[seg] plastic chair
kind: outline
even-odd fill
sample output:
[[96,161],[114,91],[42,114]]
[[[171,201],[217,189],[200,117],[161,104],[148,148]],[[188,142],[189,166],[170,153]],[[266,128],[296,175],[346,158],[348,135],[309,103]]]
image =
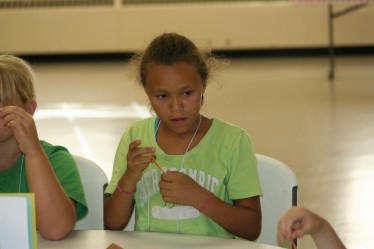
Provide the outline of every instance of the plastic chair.
[[87,215],[76,223],[74,230],[104,230],[104,219],[103,210],[104,198],[103,189],[104,185],[108,183],[108,179],[104,171],[95,163],[87,159],[80,156],[74,155],[78,168],[81,178],[84,189],[88,207],[89,210]]
[[298,187],[297,182],[297,177],[289,167],[282,162],[267,156],[257,154],[256,157],[257,158],[259,175],[263,191],[263,196],[260,198],[262,211],[262,232],[256,242],[289,248],[292,247],[290,243],[280,244],[278,240],[277,228],[279,220],[286,211],[292,206],[297,206],[297,191]]

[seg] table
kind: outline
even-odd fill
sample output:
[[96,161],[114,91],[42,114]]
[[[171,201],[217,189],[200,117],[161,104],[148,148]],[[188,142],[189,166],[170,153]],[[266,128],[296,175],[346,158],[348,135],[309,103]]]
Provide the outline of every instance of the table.
[[49,241],[45,240],[38,234],[38,249],[67,249],[106,249],[112,242],[125,249],[146,249],[150,248],[155,249],[166,249],[189,248],[200,249],[198,248],[211,249],[227,248],[234,249],[279,249],[280,247],[262,244],[245,240],[235,239],[227,239],[203,236],[198,236],[178,234],[147,232],[114,231],[100,230],[73,230],[66,239],[59,241]]

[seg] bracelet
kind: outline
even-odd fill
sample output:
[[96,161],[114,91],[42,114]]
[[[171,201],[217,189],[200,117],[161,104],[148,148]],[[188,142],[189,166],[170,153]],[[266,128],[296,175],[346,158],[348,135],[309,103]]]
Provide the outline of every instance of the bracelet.
[[209,197],[205,200],[201,207],[200,206],[199,212],[201,212],[207,208],[209,204],[213,199],[215,197],[214,193],[210,193]]
[[119,185],[118,183],[117,185],[117,189],[123,194],[129,196],[134,195],[136,191],[136,188],[134,191],[130,192],[124,191]]

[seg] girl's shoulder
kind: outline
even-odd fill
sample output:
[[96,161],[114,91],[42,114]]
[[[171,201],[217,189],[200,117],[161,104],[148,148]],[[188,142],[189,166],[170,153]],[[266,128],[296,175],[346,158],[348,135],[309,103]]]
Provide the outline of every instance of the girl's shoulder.
[[136,121],[130,124],[127,128],[127,130],[131,130],[136,129],[136,130],[140,129],[147,128],[151,125],[154,125],[156,118],[157,117],[151,117]]
[[43,149],[47,155],[48,156],[55,153],[60,152],[68,153],[70,154],[67,148],[63,146],[59,145],[54,145],[46,141],[42,140],[40,140],[40,143]]
[[218,118],[212,118],[213,121],[211,126],[212,130],[216,131],[221,133],[221,132],[233,134],[239,134],[243,133],[246,134],[246,131],[242,128],[236,125],[226,121],[224,121]]
[[150,137],[153,132],[155,123],[156,117],[151,117],[136,121],[130,124],[126,127],[125,131],[122,136],[121,141],[125,141],[129,142],[134,140],[135,139],[142,139]]

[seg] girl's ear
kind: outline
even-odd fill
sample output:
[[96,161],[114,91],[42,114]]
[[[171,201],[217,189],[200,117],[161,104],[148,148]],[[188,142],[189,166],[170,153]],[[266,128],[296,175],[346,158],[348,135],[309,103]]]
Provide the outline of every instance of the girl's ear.
[[204,82],[203,87],[203,93],[204,95],[206,88],[207,84],[208,83]]
[[35,100],[31,100],[33,101],[29,101],[26,106],[26,112],[30,114],[31,115],[33,115],[34,114],[37,107],[37,104]]

